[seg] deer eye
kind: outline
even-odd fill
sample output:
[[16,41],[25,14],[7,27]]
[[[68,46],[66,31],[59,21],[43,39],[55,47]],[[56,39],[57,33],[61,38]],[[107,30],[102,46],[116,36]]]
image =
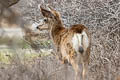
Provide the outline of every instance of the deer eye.
[[44,22],[47,23],[48,21],[48,19],[44,19]]

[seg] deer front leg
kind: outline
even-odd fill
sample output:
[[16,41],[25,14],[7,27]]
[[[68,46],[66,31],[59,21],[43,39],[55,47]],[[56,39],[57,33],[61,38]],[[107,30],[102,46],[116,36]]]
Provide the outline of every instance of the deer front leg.
[[57,54],[57,58],[61,61],[62,64],[67,64],[68,62],[67,58],[61,54],[63,54],[66,53],[64,49],[62,48],[62,53],[60,49],[61,49],[59,46],[58,46],[56,50]]
[[62,56],[59,45],[55,50],[56,55],[55,53],[55,55],[59,61],[60,59],[61,63],[63,61]]

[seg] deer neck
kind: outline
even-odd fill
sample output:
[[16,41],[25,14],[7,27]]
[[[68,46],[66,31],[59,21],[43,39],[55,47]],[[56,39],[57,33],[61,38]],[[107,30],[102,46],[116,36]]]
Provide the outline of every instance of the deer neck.
[[51,30],[50,31],[52,39],[55,40],[60,34],[61,30],[65,29],[64,25],[63,25],[61,20],[57,21],[59,22],[53,23],[53,25],[51,25]]

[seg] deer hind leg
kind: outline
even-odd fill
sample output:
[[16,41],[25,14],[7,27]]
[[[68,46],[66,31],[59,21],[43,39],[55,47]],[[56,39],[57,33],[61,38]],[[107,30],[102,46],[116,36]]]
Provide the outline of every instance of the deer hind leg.
[[87,72],[88,68],[88,63],[86,62],[82,64],[83,69],[82,72],[82,79],[85,80],[86,80],[87,74],[88,70]]
[[87,72],[88,66],[88,62],[86,62],[79,64],[74,60],[71,60],[71,64],[75,72],[75,80],[86,80],[87,78],[87,74],[88,70]]
[[71,64],[74,70],[75,74],[75,80],[80,80],[79,77],[80,76],[79,67],[77,63],[76,64],[74,60],[71,60]]
[[88,76],[88,68],[89,60],[90,52],[90,48],[87,49],[87,53],[83,58],[83,69],[82,74],[83,80],[89,79],[87,78]]

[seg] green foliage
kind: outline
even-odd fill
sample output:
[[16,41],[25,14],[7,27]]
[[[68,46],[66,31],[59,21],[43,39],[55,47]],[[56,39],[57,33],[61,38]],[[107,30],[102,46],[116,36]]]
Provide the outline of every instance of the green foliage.
[[0,52],[0,63],[10,64],[14,59],[17,55],[18,56],[21,62],[27,61],[25,62],[30,61],[38,57],[42,57],[47,56],[50,54],[50,51],[45,49],[42,49],[40,53],[33,51],[35,50],[25,49],[20,50],[18,49],[16,54],[15,51],[11,49],[1,49]]
[[9,64],[10,62],[10,60],[13,56],[14,55],[10,52],[12,51],[6,50],[0,50],[0,62],[3,63]]
[[49,40],[45,41],[41,41],[40,44],[40,45],[44,47],[48,47],[51,43],[51,41]]

